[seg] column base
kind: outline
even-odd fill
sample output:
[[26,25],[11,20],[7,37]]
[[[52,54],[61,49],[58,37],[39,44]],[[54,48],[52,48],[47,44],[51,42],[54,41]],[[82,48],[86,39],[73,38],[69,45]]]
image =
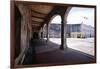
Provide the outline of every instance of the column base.
[[60,49],[63,50],[68,47],[66,46],[68,45],[60,45]]
[[46,40],[46,43],[50,42],[48,41],[50,40]]

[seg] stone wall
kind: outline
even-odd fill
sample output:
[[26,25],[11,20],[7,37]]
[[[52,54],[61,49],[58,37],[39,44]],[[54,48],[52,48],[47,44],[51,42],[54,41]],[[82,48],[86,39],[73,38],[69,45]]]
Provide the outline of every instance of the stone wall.
[[[31,19],[31,14],[29,9],[26,5],[22,4],[17,4],[17,6],[20,12],[22,17],[21,18],[21,35],[20,33],[21,37],[20,45],[21,51],[19,55],[16,59],[15,63],[18,64],[20,60],[23,60],[22,59],[25,54],[25,50],[28,49],[29,45],[29,42],[32,36],[32,32]],[[21,62],[22,62],[23,61],[21,61]]]
[[22,51],[28,44],[29,39],[30,41],[31,36],[32,28],[31,30],[31,25],[30,12],[28,8],[29,7],[27,7],[23,4],[18,4],[18,7],[20,11],[22,16],[21,23],[21,47]]

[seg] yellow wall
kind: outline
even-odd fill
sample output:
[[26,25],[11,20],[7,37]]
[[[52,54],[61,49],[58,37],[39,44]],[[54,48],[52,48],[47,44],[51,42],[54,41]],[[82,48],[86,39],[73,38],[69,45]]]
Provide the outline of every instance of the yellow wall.
[[85,37],[85,33],[83,32],[72,32],[71,35],[72,38],[74,38],[81,37],[79,38]]

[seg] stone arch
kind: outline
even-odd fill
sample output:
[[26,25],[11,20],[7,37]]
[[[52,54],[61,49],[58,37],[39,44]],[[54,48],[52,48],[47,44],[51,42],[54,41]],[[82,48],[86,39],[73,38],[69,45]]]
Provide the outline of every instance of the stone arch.
[[[61,17],[61,15],[57,14],[56,14],[52,16],[49,22],[50,24],[52,20],[58,16],[59,16],[61,20]],[[60,23],[61,21],[60,19]]]
[[[52,27],[52,24],[58,24],[58,23],[61,24],[61,15],[58,14],[56,14],[52,16],[49,23],[49,26],[51,28]],[[50,32],[49,35],[50,35],[50,37],[56,38],[55,37],[59,37],[60,38],[61,37],[60,32],[61,32],[61,26],[58,25],[56,25],[58,27],[58,35],[57,32],[55,30],[51,32],[49,31]],[[52,21],[55,21],[54,23]],[[58,18],[58,19],[57,19]],[[56,20],[56,21],[55,20]],[[57,20],[58,20],[58,21]]]
[[65,8],[60,8],[59,10],[60,12],[59,13],[56,11],[54,11],[48,15],[48,18],[46,22],[47,27],[46,31],[47,29],[47,34],[46,32],[47,36],[46,34],[47,41],[49,41],[49,27],[51,23],[51,22],[55,17],[59,15],[61,18],[61,44],[60,49],[65,49],[63,48],[67,47],[66,40],[66,33],[64,32],[66,32],[65,28],[66,30],[66,25],[67,21],[66,20],[69,12],[71,8],[72,7],[63,7]]
[[66,29],[67,23],[67,19],[69,12],[70,11],[72,7],[67,7],[63,14],[61,14],[62,21],[61,28],[61,44],[60,49],[63,49],[67,47],[66,41],[67,43],[66,37],[67,39],[66,34]]
[[48,22],[47,25],[47,41],[49,41],[49,30],[51,22],[56,16],[60,16],[61,18],[61,15],[57,14],[52,14],[52,16],[51,14]]

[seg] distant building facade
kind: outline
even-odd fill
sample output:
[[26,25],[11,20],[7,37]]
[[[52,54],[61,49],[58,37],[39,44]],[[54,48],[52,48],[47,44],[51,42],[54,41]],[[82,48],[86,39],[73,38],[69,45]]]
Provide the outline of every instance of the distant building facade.
[[76,38],[87,38],[94,37],[94,28],[92,26],[84,24],[67,24],[67,32],[66,30],[67,34],[66,32],[67,36],[67,37]]
[[[94,28],[92,26],[84,24],[66,24],[66,37],[69,38],[87,38],[94,37]],[[50,24],[49,35],[50,38],[60,38],[61,36],[61,24]],[[43,33],[45,34],[47,32]],[[44,35],[44,36],[45,36],[46,35]]]

